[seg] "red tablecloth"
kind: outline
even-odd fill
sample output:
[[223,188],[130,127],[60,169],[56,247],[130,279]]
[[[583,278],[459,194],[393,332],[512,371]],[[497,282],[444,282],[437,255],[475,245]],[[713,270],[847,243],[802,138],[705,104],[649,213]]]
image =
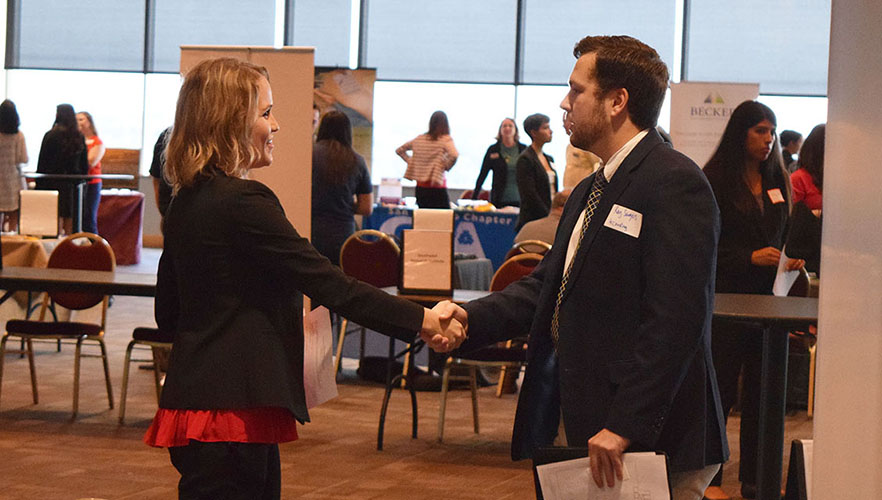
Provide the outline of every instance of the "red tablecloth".
[[139,263],[142,245],[142,223],[144,200],[144,193],[134,191],[126,193],[110,193],[102,192],[98,213],[98,233],[109,242],[115,254],[117,265],[130,265]]

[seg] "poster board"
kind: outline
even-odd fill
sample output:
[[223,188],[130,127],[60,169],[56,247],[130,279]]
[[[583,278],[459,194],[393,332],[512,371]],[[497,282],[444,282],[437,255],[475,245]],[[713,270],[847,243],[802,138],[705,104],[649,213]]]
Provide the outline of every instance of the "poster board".
[[273,112],[281,128],[274,138],[273,162],[270,166],[253,171],[249,177],[267,185],[278,197],[290,222],[302,236],[309,237],[311,222],[311,200],[312,110],[314,67],[314,49],[310,47],[286,47],[282,48],[230,46],[181,46],[181,70],[182,74],[202,60],[215,57],[234,57],[266,67],[269,73],[273,96]]
[[352,127],[352,147],[356,152],[364,157],[369,173],[372,163],[373,97],[376,78],[376,69],[354,69],[331,67],[315,67],[314,80],[313,100],[321,115],[333,110],[343,112],[350,120]]
[[759,95],[759,83],[745,83],[695,82],[685,81],[671,84],[671,106],[670,133],[675,149],[685,154],[701,167],[708,161],[716,148],[732,112],[744,100],[755,100]]

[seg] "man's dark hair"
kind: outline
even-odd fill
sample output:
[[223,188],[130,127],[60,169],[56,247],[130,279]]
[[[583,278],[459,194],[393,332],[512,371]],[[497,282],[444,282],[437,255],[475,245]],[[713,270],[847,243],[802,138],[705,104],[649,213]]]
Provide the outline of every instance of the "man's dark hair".
[[779,135],[780,141],[782,147],[787,147],[790,143],[794,141],[798,141],[802,138],[801,134],[795,131],[791,130],[783,130]]
[[540,128],[546,123],[550,123],[550,118],[546,115],[539,113],[529,115],[523,122],[523,127],[525,131],[532,139],[533,137],[533,132],[537,131]]
[[576,58],[592,53],[596,54],[595,74],[593,75],[599,88],[599,96],[617,88],[625,88],[629,96],[627,109],[632,122],[642,129],[655,127],[668,84],[669,77],[668,68],[653,48],[634,38],[623,36],[588,36],[579,41],[574,48],[574,54]]

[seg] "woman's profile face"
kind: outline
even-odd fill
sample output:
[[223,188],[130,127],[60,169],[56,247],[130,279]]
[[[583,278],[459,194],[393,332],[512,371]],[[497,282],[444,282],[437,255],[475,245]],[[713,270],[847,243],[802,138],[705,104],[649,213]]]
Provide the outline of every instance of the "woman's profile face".
[[79,131],[85,136],[91,135],[91,127],[89,123],[88,118],[82,113],[77,113],[76,118]]
[[748,129],[745,144],[747,158],[752,161],[759,162],[765,161],[771,152],[772,144],[775,138],[775,127],[769,120],[765,119],[752,127]]
[[510,140],[514,138],[515,132],[515,126],[514,122],[506,118],[502,123],[499,131],[500,135],[503,139]]
[[273,160],[273,139],[274,135],[280,128],[272,112],[273,103],[271,87],[266,79],[261,77],[259,84],[258,99],[258,112],[252,128],[252,140],[253,144],[260,154],[250,168],[259,168],[267,166],[271,164]]

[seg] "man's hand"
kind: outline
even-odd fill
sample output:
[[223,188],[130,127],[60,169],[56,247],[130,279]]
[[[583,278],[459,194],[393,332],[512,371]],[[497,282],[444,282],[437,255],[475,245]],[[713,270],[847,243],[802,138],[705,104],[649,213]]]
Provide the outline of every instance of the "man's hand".
[[456,319],[452,318],[441,319],[434,310],[424,309],[424,315],[422,327],[420,331],[420,336],[426,343],[429,347],[438,352],[448,352],[458,347],[464,340],[466,336],[465,330],[461,324]]
[[459,322],[467,332],[468,328],[468,313],[460,306],[446,299],[445,301],[439,302],[433,309],[440,317],[442,321],[453,318]]
[[615,483],[615,478],[623,480],[623,466],[622,457],[624,452],[630,444],[629,440],[607,429],[603,429],[588,440],[591,473],[597,487],[604,488],[604,479],[607,486],[612,487]]

